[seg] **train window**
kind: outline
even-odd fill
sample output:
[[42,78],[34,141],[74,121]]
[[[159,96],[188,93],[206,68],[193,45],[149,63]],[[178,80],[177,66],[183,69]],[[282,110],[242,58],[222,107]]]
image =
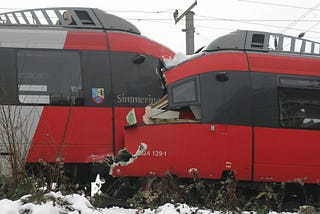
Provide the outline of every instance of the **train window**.
[[164,90],[162,87],[163,83],[158,69],[160,68],[160,62],[157,58],[150,56],[146,55],[141,57],[141,61],[136,64],[132,61],[137,55],[137,53],[121,52],[111,52],[110,55],[111,61],[110,59],[111,69],[115,72],[112,72],[113,90],[114,95],[116,96],[115,105],[120,106],[127,106],[144,107],[149,104],[157,102],[164,94]]
[[251,47],[254,48],[261,48],[261,50],[264,46],[264,41],[265,35],[263,34],[253,34],[252,36],[252,40]]
[[79,53],[56,50],[19,50],[17,53],[18,75],[18,90],[19,96],[18,96],[20,103],[29,104],[65,105],[83,105],[83,100],[82,85],[80,63],[80,58]]
[[197,76],[189,78],[179,81],[168,87],[170,96],[169,102],[169,106],[171,107],[190,106],[188,105],[200,104],[200,97],[199,82],[199,78],[200,77]]
[[288,128],[318,129],[320,129],[320,89],[298,88],[284,87],[280,87],[279,90],[280,117],[280,123],[281,127]]

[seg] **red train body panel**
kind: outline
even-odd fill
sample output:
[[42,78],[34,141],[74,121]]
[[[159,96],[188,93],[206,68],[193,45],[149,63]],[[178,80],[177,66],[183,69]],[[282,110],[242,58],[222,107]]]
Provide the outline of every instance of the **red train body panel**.
[[[237,179],[248,181],[289,182],[320,183],[320,159],[317,153],[320,149],[319,139],[320,135],[320,73],[318,68],[320,64],[319,50],[314,48],[320,44],[309,41],[302,42],[302,47],[296,48],[292,45],[291,49],[285,52],[283,46],[279,46],[272,51],[268,46],[270,33],[260,32],[238,31],[214,41],[200,53],[170,69],[166,73],[168,93],[167,104],[162,101],[157,105],[152,105],[148,108],[144,117],[149,119],[144,121],[149,125],[125,128],[125,149],[133,155],[142,143],[146,145],[146,150],[140,155],[130,160],[128,164],[118,164],[112,169],[112,174],[116,176],[149,176],[157,175],[162,176],[169,172],[182,177],[192,177],[218,179],[223,176],[224,172],[233,171]],[[194,121],[186,121],[184,117],[168,116],[170,112],[180,113],[187,110],[194,114]],[[283,44],[283,35],[277,35],[278,44]],[[308,51],[303,44],[309,42],[311,47]],[[151,114],[153,109],[158,111],[156,115]],[[258,45],[254,42],[258,38],[265,38],[258,41]],[[161,118],[163,112],[169,113]],[[229,47],[230,42],[236,47]],[[238,44],[236,39],[236,34],[239,38]],[[297,38],[290,37],[293,41]]]
[[75,50],[108,50],[109,46],[107,41],[107,37],[105,32],[89,32],[73,31],[69,31],[67,34],[66,40],[64,45],[64,49]]
[[297,181],[312,183],[320,183],[320,168],[319,157],[317,154],[319,147],[317,140],[320,136],[319,131],[313,130],[301,130],[264,128],[258,127],[254,129],[255,136],[254,140],[255,144],[255,163],[254,161],[255,175],[254,180],[262,181],[269,180],[277,182],[286,181],[295,181],[295,179],[302,179]]
[[112,140],[112,108],[74,108],[70,109],[69,107],[45,107],[41,115],[35,134],[33,138],[33,142],[29,150],[27,162],[37,162],[40,160],[47,162],[55,162],[58,157],[62,157],[64,162],[69,163],[86,163],[104,160],[107,154],[106,151],[112,153],[113,149]]
[[246,54],[239,52],[226,52],[228,53],[214,54],[205,56],[197,58],[193,60],[185,62],[178,67],[173,68],[165,73],[167,80],[167,84],[170,84],[178,80],[202,73],[214,71],[229,70],[248,71],[248,64],[246,58]]
[[223,171],[231,169],[240,172],[237,175],[240,179],[247,180],[251,178],[251,167],[249,167],[251,162],[251,127],[232,126],[217,124],[218,125],[202,124],[177,124],[173,125],[169,124],[168,125],[148,126],[143,126],[135,128],[126,128],[125,133],[126,150],[134,154],[141,143],[146,143],[147,149],[133,163],[123,167],[113,169],[113,175],[130,176],[163,176],[167,173],[175,174],[181,177],[187,177],[191,178],[195,176],[212,179],[219,179]]

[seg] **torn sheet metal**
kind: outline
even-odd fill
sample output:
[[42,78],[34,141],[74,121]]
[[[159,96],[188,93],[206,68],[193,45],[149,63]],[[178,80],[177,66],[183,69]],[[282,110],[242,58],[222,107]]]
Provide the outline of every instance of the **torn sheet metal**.
[[133,163],[137,158],[147,150],[147,146],[145,143],[141,142],[139,146],[134,155],[133,155],[125,149],[124,149],[120,151],[119,152],[117,157],[115,157],[113,163],[111,164],[109,174],[112,175],[113,175],[113,169],[118,166],[126,166]]
[[168,95],[166,95],[163,97],[157,102],[153,104],[148,105],[145,109],[145,114],[143,117],[143,122],[148,125],[151,124],[155,124],[174,123],[192,123],[199,122],[199,120],[197,119],[187,119],[181,118],[181,112],[177,110],[171,110],[167,108],[168,106]]

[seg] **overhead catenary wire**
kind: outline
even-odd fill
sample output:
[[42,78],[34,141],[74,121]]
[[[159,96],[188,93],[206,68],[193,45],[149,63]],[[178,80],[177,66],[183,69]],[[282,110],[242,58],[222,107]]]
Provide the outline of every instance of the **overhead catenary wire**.
[[[283,29],[283,27],[282,26],[267,24],[257,23],[246,21],[239,20],[237,19],[224,19],[220,21],[222,21],[235,22],[252,25],[262,26],[274,28],[279,29]],[[159,23],[170,24],[175,24],[172,22],[164,22],[169,19],[151,19],[145,18],[141,19],[137,18],[126,18],[127,20],[132,21],[142,21]],[[196,27],[204,28],[217,29],[223,29],[215,26],[207,26],[203,25],[195,24]],[[289,28],[287,29],[297,31],[301,32],[306,30],[299,28],[298,28]],[[320,33],[319,31],[311,31],[311,29],[309,29],[308,32],[316,33]],[[228,28],[228,29],[232,30],[236,30],[238,28]],[[316,20],[312,22],[319,22],[319,20]],[[226,28],[222,28],[225,29],[227,29]],[[198,20],[197,18],[196,21]]]
[[[197,18],[197,21],[212,21],[210,20],[217,21],[238,21],[263,22],[279,22],[294,21],[297,19],[241,19],[223,18],[201,15],[196,14],[195,16],[201,18]],[[172,14],[172,12],[176,10],[174,9],[169,9],[165,10],[157,11],[137,10],[104,10],[105,12],[110,13],[135,13],[142,14],[140,13],[151,14],[160,14],[165,13]],[[157,20],[161,21],[172,20],[171,16],[170,18],[126,18],[129,20]],[[27,10],[24,8],[1,8],[0,6],[0,10],[9,10],[14,12],[16,10]],[[310,10],[310,8],[302,7],[297,7],[288,5],[274,4],[269,4],[279,6],[285,6],[289,7],[306,9]],[[257,3],[261,3],[268,4],[265,2],[259,2],[247,0],[237,0],[240,1]],[[300,20],[300,22],[316,22],[320,21],[320,20]],[[312,10],[320,10],[320,9],[313,8]]]
[[[272,3],[268,2],[257,1],[251,0],[238,0],[238,1],[250,3],[259,4],[268,5],[277,6],[291,8],[296,9],[300,9],[309,10],[310,8],[298,6],[291,5],[285,4]],[[312,9],[315,10],[320,10],[320,9],[314,8],[316,9]]]
[[[266,19],[262,20],[250,19],[231,19],[223,18],[211,17],[211,19],[198,19],[197,17],[196,21],[219,21],[232,22],[236,22],[251,25],[263,26],[273,28],[283,29],[281,28],[284,28],[277,25],[266,24],[260,23],[256,23],[254,22],[266,21],[264,22],[271,21],[293,21],[291,20],[270,20]],[[172,18],[169,19],[165,18],[125,18],[126,20],[131,21],[141,21],[158,23],[165,24],[173,24],[175,23],[171,22]],[[195,24],[196,27],[212,29],[218,29],[227,30],[225,29],[231,30],[235,30],[238,28],[225,28],[214,26],[210,26]],[[319,31],[311,31],[314,27],[318,25],[319,21],[320,20],[302,20],[302,22],[316,22],[312,27],[307,30],[308,32],[316,33],[320,33]],[[306,30],[297,28],[287,27],[287,29],[298,31],[303,32],[301,31],[306,31]],[[27,18],[33,18],[28,16],[27,16]],[[52,18],[57,18],[55,17],[49,17]]]
[[[196,19],[200,21],[204,20],[212,21],[210,20],[216,21],[242,21],[259,22],[284,22],[293,21],[297,19],[242,19],[236,18],[238,19],[227,18],[211,17],[213,16],[200,15],[196,14],[195,17],[201,17]],[[306,20],[301,20],[301,22],[316,22],[320,21],[320,19],[310,19]]]
[[136,11],[132,10],[103,10],[108,13],[112,12],[125,13],[144,13],[151,14],[149,13],[153,14],[166,13],[170,13],[170,14],[176,10],[174,9],[166,9],[168,10],[154,11],[150,11],[140,10]]
[[[222,18],[196,14],[195,17],[196,21],[209,21],[234,22],[246,24],[251,25],[263,26],[278,29],[282,29],[281,32],[283,33],[288,30],[293,30],[302,32],[306,31],[314,33],[320,33],[319,31],[312,31],[318,24],[320,20],[314,19],[302,20],[301,17],[303,18],[311,12],[318,9],[319,3],[311,8],[293,6],[289,5],[279,4],[271,4],[277,6],[281,6],[304,9],[309,10],[297,19],[242,19]],[[128,18],[122,17],[130,21],[142,21],[159,23],[166,24],[173,24],[171,16],[171,13],[176,9],[168,9],[166,10],[157,11],[137,10],[105,10],[106,12],[111,13],[133,13],[131,14],[137,13],[142,14],[140,13],[147,14],[164,14],[162,15],[170,14],[170,18],[140,18],[142,17],[136,18],[130,17]],[[307,30],[297,28],[293,28],[294,24],[291,23],[297,23],[300,22],[311,23],[315,23]],[[216,26],[212,26],[195,24],[196,27],[212,29],[234,30],[238,28],[224,28]],[[292,22],[284,28],[277,25],[262,23],[260,22]],[[0,10],[23,10],[25,9],[19,8],[0,8]],[[258,3],[258,2],[251,0],[237,0],[240,1],[247,2]],[[259,2],[259,3],[270,4],[266,2]]]
[[300,16],[295,20],[288,25],[279,32],[281,34],[285,33],[285,32],[298,23],[304,18],[312,12],[312,11],[320,6],[320,2],[319,2],[316,4],[311,8],[305,12],[305,13]]
[[[222,18],[213,17],[209,18],[196,18],[197,21],[228,21],[233,22],[231,21],[240,22],[288,22],[295,21],[295,19],[238,19]],[[171,18],[139,18],[131,17],[129,18],[125,18],[128,20],[142,20],[159,21],[169,21],[173,19]],[[311,19],[307,20],[302,20],[299,22],[319,22],[320,20],[320,19]],[[202,16],[196,15],[194,16],[196,17],[200,17]]]

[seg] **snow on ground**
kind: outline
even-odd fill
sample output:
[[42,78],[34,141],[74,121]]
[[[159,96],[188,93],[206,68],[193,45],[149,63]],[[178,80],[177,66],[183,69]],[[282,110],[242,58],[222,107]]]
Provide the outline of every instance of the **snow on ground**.
[[[170,203],[163,205],[158,208],[154,210],[148,209],[143,210],[135,209],[126,209],[117,207],[107,208],[99,209],[101,208],[94,208],[91,204],[88,199],[83,196],[77,194],[73,194],[64,196],[59,192],[51,192],[45,195],[47,198],[51,198],[51,200],[45,203],[41,204],[27,203],[23,203],[23,200],[29,199],[27,198],[31,196],[25,196],[20,199],[16,201],[5,199],[0,200],[0,214],[17,214],[21,213],[36,214],[61,214],[59,213],[68,214],[134,214],[138,213],[151,214],[189,214],[193,213],[204,214],[221,214],[222,212],[195,208],[189,206],[185,204],[179,204],[175,205]],[[255,214],[255,212],[243,212],[243,214]],[[276,212],[271,212],[268,214],[276,214]]]

